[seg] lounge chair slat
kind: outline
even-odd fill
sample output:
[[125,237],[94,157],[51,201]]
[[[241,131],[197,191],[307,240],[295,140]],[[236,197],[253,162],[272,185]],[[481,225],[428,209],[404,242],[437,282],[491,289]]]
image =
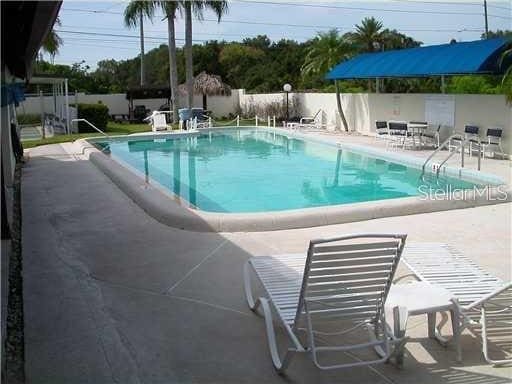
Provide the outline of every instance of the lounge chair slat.
[[314,259],[311,264],[311,268],[318,268],[334,266],[341,266],[364,265],[371,264],[388,263],[392,263],[395,258],[394,254],[387,256],[368,257],[350,258],[343,259],[343,258],[336,259],[320,260]]
[[324,272],[320,275],[310,276],[310,280],[312,285],[317,283],[324,282],[339,282],[348,283],[352,281],[358,281],[362,278],[372,279],[377,278],[387,279],[388,275],[391,268],[387,271],[374,271],[347,273],[328,274]]
[[366,243],[356,244],[330,245],[315,245],[313,249],[315,254],[319,256],[322,252],[323,253],[344,252],[356,250],[361,250],[384,249],[396,249],[398,244],[397,242],[394,241],[390,242],[382,242]]
[[388,272],[393,267],[393,263],[383,263],[381,264],[359,265],[337,267],[339,266],[316,268],[311,268],[309,275],[312,276],[321,276],[327,274],[331,274],[337,271],[336,276],[346,274],[353,274],[358,273],[365,274],[363,273]]
[[353,252],[343,252],[335,251],[328,253],[323,253],[315,256],[313,262],[324,260],[328,260],[345,259],[355,258],[355,259],[363,257],[368,258],[372,257],[387,256],[394,256],[396,252],[396,249],[379,249],[375,250],[370,250],[366,251],[364,250],[360,250]]

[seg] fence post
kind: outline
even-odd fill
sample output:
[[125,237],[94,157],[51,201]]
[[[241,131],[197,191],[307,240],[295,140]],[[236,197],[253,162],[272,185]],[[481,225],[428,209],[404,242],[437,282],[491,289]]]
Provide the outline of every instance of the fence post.
[[276,119],[274,114],[273,119],[273,126],[275,129],[276,125]]
[[269,115],[267,117],[267,126],[270,127],[271,125],[271,119]]
[[258,117],[256,114],[255,121],[255,126],[258,127]]
[[208,127],[211,128],[212,126],[212,121],[211,117],[208,117]]
[[45,139],[46,135],[45,134],[45,121],[44,102],[44,98],[43,91],[41,90],[39,90],[40,105],[41,125],[42,129],[41,133],[42,135],[42,139]]
[[241,126],[240,125],[240,117],[238,114],[236,120],[237,127]]

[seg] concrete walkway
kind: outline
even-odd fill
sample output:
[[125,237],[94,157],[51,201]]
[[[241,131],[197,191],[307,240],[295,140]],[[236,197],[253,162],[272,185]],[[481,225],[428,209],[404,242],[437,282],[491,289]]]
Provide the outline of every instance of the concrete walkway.
[[309,238],[350,232],[371,231],[408,232],[410,241],[445,241],[460,249],[491,272],[505,279],[510,279],[511,231],[511,204],[376,220],[350,224],[266,233],[195,233],[169,228],[150,218],[93,165],[67,152],[74,146],[65,144],[33,148],[23,172],[23,232],[26,371],[28,383],[308,383],[478,383],[510,383],[512,376],[511,368],[492,368],[486,365],[480,355],[480,341],[467,333],[463,337],[464,364],[455,364],[455,352],[452,347],[444,348],[426,338],[425,320],[417,318],[412,321],[409,330],[411,337],[403,371],[387,365],[321,373],[305,356],[298,356],[291,365],[286,379],[276,375],[272,367],[266,344],[263,320],[248,310],[243,297],[242,265],[249,256],[281,252],[304,251]]

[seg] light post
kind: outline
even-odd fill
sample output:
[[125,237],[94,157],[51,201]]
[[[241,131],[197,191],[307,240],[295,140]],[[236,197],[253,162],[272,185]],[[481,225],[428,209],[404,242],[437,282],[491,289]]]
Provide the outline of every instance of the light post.
[[286,120],[288,123],[289,117],[289,93],[292,89],[292,87],[290,84],[286,83],[285,85],[284,83],[283,89],[286,94]]

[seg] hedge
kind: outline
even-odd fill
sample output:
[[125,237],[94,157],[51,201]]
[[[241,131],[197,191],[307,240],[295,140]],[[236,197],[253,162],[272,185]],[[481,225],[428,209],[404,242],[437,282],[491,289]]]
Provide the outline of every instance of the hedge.
[[41,124],[41,115],[39,114],[18,114],[17,117],[18,124],[23,125]]
[[[78,103],[78,117],[87,120],[98,128],[102,130],[106,130],[109,117],[109,110],[107,106],[103,104],[92,104]],[[92,132],[97,132],[85,122],[79,122],[78,129],[79,133]]]

